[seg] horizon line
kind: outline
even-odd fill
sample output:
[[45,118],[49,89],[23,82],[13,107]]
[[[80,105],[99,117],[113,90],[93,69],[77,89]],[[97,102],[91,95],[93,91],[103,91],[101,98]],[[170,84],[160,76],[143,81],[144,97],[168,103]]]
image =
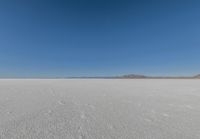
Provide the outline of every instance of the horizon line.
[[200,78],[200,74],[195,75],[179,76],[163,76],[165,75],[161,76],[163,75],[156,76],[152,76],[140,74],[126,74],[122,75],[106,76],[59,76],[55,77],[57,76],[52,77],[48,76],[50,77],[35,76],[23,77],[24,76],[18,77],[0,77],[0,79],[189,79]]

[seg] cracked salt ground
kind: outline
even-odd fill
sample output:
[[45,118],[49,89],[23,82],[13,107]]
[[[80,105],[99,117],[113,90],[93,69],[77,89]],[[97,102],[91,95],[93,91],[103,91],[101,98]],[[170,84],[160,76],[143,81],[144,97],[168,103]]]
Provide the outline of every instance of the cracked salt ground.
[[131,139],[199,139],[200,123],[200,97],[197,97],[200,89],[200,80],[111,80],[105,80],[101,79],[89,80],[37,80],[12,80],[8,81],[0,80],[0,139],[38,139],[36,138],[46,139]]

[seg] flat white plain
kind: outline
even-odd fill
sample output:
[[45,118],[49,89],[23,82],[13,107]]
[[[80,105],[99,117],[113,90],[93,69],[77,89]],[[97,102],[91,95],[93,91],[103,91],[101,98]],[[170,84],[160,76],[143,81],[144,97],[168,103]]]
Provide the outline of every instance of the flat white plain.
[[0,139],[200,139],[200,80],[158,79],[140,79],[136,80],[126,79],[41,79],[0,79]]

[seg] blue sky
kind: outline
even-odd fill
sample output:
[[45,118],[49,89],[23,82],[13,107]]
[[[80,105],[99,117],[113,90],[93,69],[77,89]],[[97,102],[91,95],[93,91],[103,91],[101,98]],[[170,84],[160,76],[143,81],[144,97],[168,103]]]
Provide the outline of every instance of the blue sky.
[[126,74],[130,73],[152,75],[191,75],[200,73],[200,2],[193,0],[111,0],[0,0],[0,77],[53,77],[76,76],[101,76]]

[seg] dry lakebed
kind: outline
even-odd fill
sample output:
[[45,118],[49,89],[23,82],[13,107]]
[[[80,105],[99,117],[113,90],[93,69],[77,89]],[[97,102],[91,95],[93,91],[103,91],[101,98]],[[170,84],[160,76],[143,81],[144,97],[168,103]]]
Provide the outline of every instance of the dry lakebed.
[[200,80],[190,79],[0,79],[0,139],[200,139]]

